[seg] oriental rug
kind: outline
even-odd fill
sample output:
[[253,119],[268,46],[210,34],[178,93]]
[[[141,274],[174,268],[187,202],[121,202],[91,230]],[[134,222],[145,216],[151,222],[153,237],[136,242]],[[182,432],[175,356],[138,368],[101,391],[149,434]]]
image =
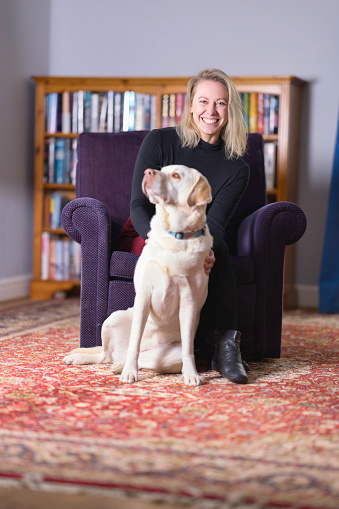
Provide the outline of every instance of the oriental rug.
[[339,507],[339,315],[321,315],[299,311],[286,312],[284,316],[282,358],[251,363],[248,385],[235,385],[220,377],[218,373],[206,369],[201,373],[205,383],[199,387],[186,387],[180,375],[159,376],[149,372],[141,372],[139,384],[121,384],[108,365],[88,366],[66,366],[61,362],[64,355],[79,344],[79,301],[68,299],[64,301],[30,302],[0,308],[0,460],[0,485],[28,486],[33,489],[87,491],[95,490],[114,495],[124,494],[161,501],[173,501],[190,506],[206,508],[252,508],[334,509]]

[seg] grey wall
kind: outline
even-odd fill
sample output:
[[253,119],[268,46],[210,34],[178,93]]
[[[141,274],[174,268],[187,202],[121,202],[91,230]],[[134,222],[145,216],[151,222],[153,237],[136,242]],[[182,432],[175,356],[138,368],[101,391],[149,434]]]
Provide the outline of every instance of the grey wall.
[[[24,220],[20,237],[15,236],[11,228],[6,231],[10,246],[19,246],[15,259],[8,253],[5,257],[5,263],[0,263],[0,280],[12,274],[15,269],[20,274],[29,271],[31,241],[28,232],[31,228],[29,185],[31,167],[28,162],[31,137],[27,123],[30,107],[27,103],[27,77],[32,74],[115,76],[188,76],[208,66],[221,68],[230,75],[295,75],[310,82],[303,95],[301,146],[298,201],[308,217],[308,231],[297,247],[297,281],[301,305],[316,304],[318,280],[327,210],[327,201],[332,168],[338,113],[339,68],[338,63],[339,32],[337,26],[339,15],[339,2],[335,0],[256,0],[215,0],[211,3],[204,0],[130,0],[126,2],[114,0],[20,0],[1,2],[13,17],[14,27],[6,32],[12,45],[17,44],[17,48],[12,47],[6,57],[1,56],[2,67],[14,77],[21,94],[17,110],[22,119],[8,132],[8,118],[12,117],[13,105],[7,105],[7,120],[0,119],[1,131],[7,139],[5,149],[6,169],[13,160],[13,151],[19,160],[5,180],[1,176],[1,189],[7,180],[7,197],[20,202],[19,210]],[[1,79],[0,90],[13,97],[12,78],[4,86]],[[23,182],[20,196],[17,187],[18,176]],[[16,149],[18,140],[13,141],[15,132],[20,141],[20,152]],[[0,199],[0,213],[6,211]],[[38,12],[43,18],[37,24]],[[16,221],[19,226],[21,219],[17,216]],[[46,64],[49,47],[48,68]]]
[[40,0],[0,0],[0,106],[1,110],[0,115],[0,300],[11,298],[27,294],[32,270],[33,157],[34,123],[33,113],[34,89],[29,77],[36,72],[48,74],[49,58],[49,38],[50,10],[48,1]]

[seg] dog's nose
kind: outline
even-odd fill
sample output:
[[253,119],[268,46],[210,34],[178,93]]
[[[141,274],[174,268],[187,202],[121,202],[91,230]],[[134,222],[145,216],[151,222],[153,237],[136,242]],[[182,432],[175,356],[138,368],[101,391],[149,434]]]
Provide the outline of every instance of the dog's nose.
[[149,168],[145,170],[144,175],[149,178],[150,178],[154,177],[155,173],[154,170],[153,170]]

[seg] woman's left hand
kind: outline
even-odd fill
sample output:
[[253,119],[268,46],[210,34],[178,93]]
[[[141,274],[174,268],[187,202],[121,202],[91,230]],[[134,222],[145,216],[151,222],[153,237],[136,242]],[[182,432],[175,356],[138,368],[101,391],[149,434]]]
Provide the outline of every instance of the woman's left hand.
[[207,275],[209,275],[212,269],[215,262],[215,256],[213,250],[211,249],[208,255],[205,259],[204,264],[204,270]]

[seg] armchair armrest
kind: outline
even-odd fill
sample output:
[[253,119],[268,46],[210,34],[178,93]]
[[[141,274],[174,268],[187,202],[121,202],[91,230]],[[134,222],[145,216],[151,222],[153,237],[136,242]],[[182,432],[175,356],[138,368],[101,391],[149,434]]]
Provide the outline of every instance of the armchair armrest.
[[81,310],[80,343],[82,347],[93,346],[95,337],[95,345],[101,345],[101,325],[107,316],[107,310],[110,254],[111,250],[111,224],[109,215],[104,205],[98,200],[91,198],[78,198],[68,203],[63,209],[61,217],[61,224],[67,234],[74,240],[81,243]]
[[304,213],[300,207],[294,203],[282,201],[266,205],[257,210],[245,218],[241,223],[238,230],[238,254],[244,256],[250,256],[253,258],[268,252],[272,243],[285,246],[297,242],[302,236],[306,229],[306,218]]
[[244,219],[241,223],[238,230],[237,247],[239,256],[250,256],[253,261],[257,291],[256,313],[262,326],[257,336],[260,342],[257,346],[258,357],[263,356],[265,351],[267,357],[280,357],[281,318],[282,320],[284,271],[285,247],[298,241],[306,231],[306,218],[304,213],[298,205],[288,202],[277,202],[262,207]]

